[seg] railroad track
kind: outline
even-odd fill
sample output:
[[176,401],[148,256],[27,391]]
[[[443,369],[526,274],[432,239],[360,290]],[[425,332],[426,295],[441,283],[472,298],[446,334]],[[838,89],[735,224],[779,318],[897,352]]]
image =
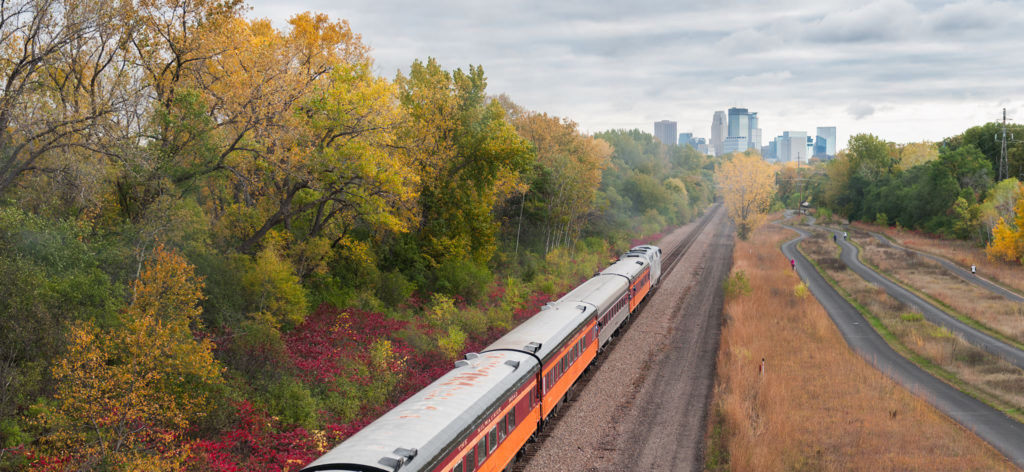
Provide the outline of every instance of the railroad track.
[[[569,391],[565,397],[542,427],[520,452],[517,459],[507,470],[511,472],[523,472],[533,457],[537,455],[546,440],[550,435],[566,412],[575,402],[579,392],[586,388],[595,373],[618,343],[622,336],[618,335],[613,337],[605,349],[585,371]],[[708,224],[721,209],[722,203],[715,203],[701,218],[696,225],[676,246],[671,252],[666,253],[662,260],[663,265],[661,278],[664,279],[674,268],[693,244],[699,235],[701,235]],[[628,319],[623,325],[621,329],[627,329],[632,322],[634,317],[640,315],[648,300],[653,296],[653,292],[643,303],[636,315]]]

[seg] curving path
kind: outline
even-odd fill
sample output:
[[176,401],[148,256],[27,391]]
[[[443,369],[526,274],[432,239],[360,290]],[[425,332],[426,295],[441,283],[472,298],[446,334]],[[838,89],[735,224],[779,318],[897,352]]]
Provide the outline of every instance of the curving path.
[[1024,303],[1024,296],[981,277],[972,274],[955,263],[939,256],[925,252],[899,245],[889,239],[883,235],[873,232],[867,232],[877,239],[887,245],[894,248],[910,251],[939,263],[948,270],[969,283],[972,283],[1014,302]]
[[838,243],[842,249],[841,258],[845,265],[866,281],[884,289],[890,296],[919,310],[928,321],[936,325],[944,327],[958,335],[967,342],[1014,365],[1019,368],[1024,369],[1024,351],[977,329],[952,316],[914,293],[871,269],[859,260],[857,247],[842,237],[842,231],[825,228],[821,228],[832,232],[838,236]]
[[[790,226],[782,225],[800,234],[800,237],[782,244],[782,251],[786,257],[796,260],[798,274],[825,309],[850,347],[867,361],[898,383],[923,398],[944,413],[988,442],[1019,467],[1024,468],[1024,424],[1014,420],[997,410],[934,377],[893,350],[849,302],[844,299],[814,268],[810,262],[796,248],[796,244],[810,234]],[[845,246],[843,255],[848,253]]]

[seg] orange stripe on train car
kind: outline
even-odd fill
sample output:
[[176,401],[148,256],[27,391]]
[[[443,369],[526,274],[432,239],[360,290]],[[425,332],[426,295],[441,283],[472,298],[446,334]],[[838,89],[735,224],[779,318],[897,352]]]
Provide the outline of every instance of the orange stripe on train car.
[[593,360],[597,353],[597,342],[593,342],[585,348],[582,354],[577,360],[569,369],[565,375],[563,375],[547,393],[544,397],[543,406],[544,406],[543,417],[546,418],[554,408],[558,401],[562,399],[568,390],[583,371]]
[[[479,472],[497,464],[491,460],[500,453],[506,454],[510,444],[518,443],[517,447],[512,451],[511,456],[515,455],[522,446],[536,430],[537,424],[540,420],[540,404],[536,404],[528,413],[525,419],[516,418],[516,425],[513,430],[498,447],[494,452],[490,453],[484,463],[478,467],[474,467],[474,472]],[[492,414],[493,418],[481,432],[463,441],[462,446],[452,458],[432,470],[437,471],[451,471],[458,462],[463,459],[470,450],[474,447],[513,409],[533,390],[537,387],[536,382],[530,382],[530,388],[524,389],[512,402],[509,407],[503,409],[496,414]],[[499,468],[485,470],[502,470]]]
[[510,435],[498,447],[475,472],[495,472],[500,471],[515,459],[516,455],[522,447],[536,430],[537,425],[540,419],[540,406],[538,405],[528,414],[528,420],[518,424]]

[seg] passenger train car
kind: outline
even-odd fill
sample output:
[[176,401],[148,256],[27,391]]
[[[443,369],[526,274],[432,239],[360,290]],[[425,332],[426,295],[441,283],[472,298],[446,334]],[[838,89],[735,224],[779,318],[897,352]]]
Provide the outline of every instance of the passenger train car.
[[548,304],[539,312],[477,354],[471,353],[455,364],[455,368],[304,468],[301,472],[330,471],[384,472],[407,471],[458,472],[485,472],[505,470],[530,438],[544,425],[575,383],[617,331],[638,308],[661,278],[661,248],[646,245],[636,247],[621,256],[619,260],[558,300]]

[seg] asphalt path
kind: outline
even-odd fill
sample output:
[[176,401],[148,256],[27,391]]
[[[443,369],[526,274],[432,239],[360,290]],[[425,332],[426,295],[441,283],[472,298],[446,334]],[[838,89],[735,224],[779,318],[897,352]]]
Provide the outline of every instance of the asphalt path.
[[969,283],[972,283],[1014,302],[1024,303],[1024,296],[995,283],[974,274],[955,263],[939,256],[899,245],[890,240],[883,235],[872,232],[868,232],[873,236],[880,241],[892,247],[905,250],[910,251],[939,263],[948,270]]
[[842,249],[841,258],[845,265],[865,280],[884,289],[890,296],[919,310],[929,322],[947,328],[953,333],[959,335],[964,341],[1004,360],[1024,370],[1024,351],[1006,343],[961,321],[907,289],[871,269],[859,260],[857,247],[843,238],[843,232],[822,227],[837,236],[837,241]]
[[1001,412],[937,379],[893,350],[853,306],[840,295],[796,248],[796,243],[810,235],[800,229],[782,225],[800,234],[798,238],[782,244],[782,251],[785,256],[797,262],[797,273],[826,310],[849,346],[863,358],[895,381],[924,399],[941,411],[989,443],[1019,467],[1024,468],[1024,424],[1016,421]]

